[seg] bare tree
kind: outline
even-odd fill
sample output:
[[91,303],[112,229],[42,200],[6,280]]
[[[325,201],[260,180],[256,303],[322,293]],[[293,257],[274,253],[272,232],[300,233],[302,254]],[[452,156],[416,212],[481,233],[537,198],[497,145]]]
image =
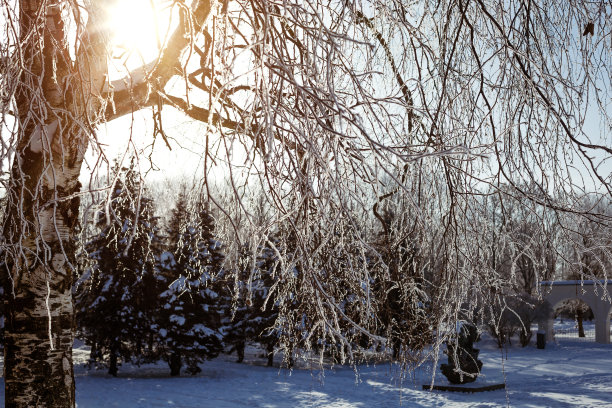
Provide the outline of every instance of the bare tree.
[[[287,223],[296,246],[281,262],[278,296],[297,296],[324,332],[345,343],[339,321],[379,341],[385,341],[343,312],[334,295],[342,282],[369,282],[359,260],[369,247],[358,221],[377,211],[374,206],[398,195],[412,202],[416,220],[435,228],[436,271],[431,280],[438,289],[435,298],[441,321],[457,320],[461,306],[494,279],[485,253],[470,249],[474,240],[474,196],[505,183],[511,185],[511,194],[560,213],[572,212],[609,223],[610,216],[578,207],[581,192],[592,190],[608,196],[612,194],[611,178],[604,170],[612,152],[609,133],[611,5],[606,1],[553,3],[542,1],[455,0],[407,2],[396,0],[350,1],[229,1],[191,0],[160,4],[171,8],[167,35],[160,35],[158,55],[117,82],[108,80],[107,63],[113,52],[106,32],[115,1],[89,0],[9,0],[2,2],[3,19],[1,74],[2,164],[12,166],[5,178],[8,201],[3,232],[7,313],[5,359],[6,407],[74,407],[74,386],[71,357],[73,312],[70,291],[75,260],[74,238],[78,229],[79,175],[87,146],[103,151],[96,138],[96,125],[139,110],[149,109],[155,139],[171,145],[172,131],[164,128],[162,113],[179,111],[188,118],[202,123],[204,189],[213,203],[222,204],[209,177],[215,167],[224,166],[235,201],[235,208],[218,207],[233,228],[237,242],[244,225],[253,224],[251,212],[242,200],[254,184],[264,191],[272,211],[266,228],[255,229],[262,238],[275,223]],[[334,273],[335,260],[326,249],[328,242],[334,242],[334,253],[344,253],[340,279]],[[363,288],[360,316],[375,316],[369,292]],[[584,125],[587,117],[597,117],[604,127],[599,135]],[[432,208],[425,208],[418,190],[423,187],[436,199]],[[520,187],[530,182],[537,194]],[[340,237],[352,237],[347,247]]]

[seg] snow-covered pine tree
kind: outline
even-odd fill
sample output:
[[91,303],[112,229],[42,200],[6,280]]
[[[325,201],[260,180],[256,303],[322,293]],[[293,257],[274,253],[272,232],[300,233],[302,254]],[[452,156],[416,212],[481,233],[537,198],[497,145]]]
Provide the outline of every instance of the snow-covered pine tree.
[[[364,335],[361,329],[372,330],[367,321],[368,308],[365,300],[371,291],[370,286],[372,279],[369,274],[366,254],[361,250],[360,245],[363,239],[363,232],[347,225],[346,220],[337,220],[333,227],[333,234],[326,237],[314,232],[309,243],[309,256],[304,256],[303,249],[299,244],[300,238],[291,222],[283,223],[279,229],[280,252],[285,259],[290,260],[281,279],[276,280],[276,303],[279,310],[278,329],[281,334],[280,344],[290,356],[296,347],[303,350],[313,350],[319,354],[321,359],[329,357],[336,363],[343,363],[348,360],[355,362],[357,357],[353,352],[371,346],[371,339]],[[331,325],[321,319],[314,310],[320,302],[333,309],[337,317]],[[332,286],[325,283],[326,277],[331,275],[337,279],[336,285]],[[304,279],[309,270],[316,271],[313,279]],[[323,229],[323,225],[318,226],[314,224],[314,229]],[[350,222],[356,225],[354,217]],[[286,361],[292,363],[290,357]]]
[[374,244],[378,256],[372,258],[371,272],[374,277],[374,292],[376,299],[381,327],[379,332],[388,339],[392,349],[392,355],[394,359],[407,357],[407,353],[420,351],[425,345],[430,344],[432,335],[429,321],[435,318],[428,309],[428,295],[425,290],[425,280],[424,275],[426,268],[423,261],[423,254],[419,246],[420,238],[418,229],[414,220],[401,207],[397,210],[384,208],[382,214],[376,213],[382,227]]
[[155,311],[158,307],[156,296],[159,292],[156,268],[156,255],[161,241],[154,214],[153,201],[147,195],[133,159],[128,168],[119,168],[117,164],[113,170],[116,180],[107,209],[98,213],[96,222],[99,232],[85,246],[91,262],[75,286],[75,299],[79,334],[92,348],[92,361],[108,361],[110,375],[117,375],[119,359],[139,363],[153,358],[154,335],[153,326]]
[[165,288],[159,296],[162,306],[158,313],[157,324],[159,348],[162,356],[168,363],[173,376],[180,375],[181,366],[185,363],[189,372],[194,374],[200,371],[198,363],[217,356],[222,350],[222,335],[219,331],[221,322],[218,303],[219,297],[211,284],[212,280],[222,267],[223,257],[221,246],[214,236],[214,220],[205,206],[200,205],[197,218],[191,217],[188,208],[189,203],[184,189],[179,195],[168,225],[168,250],[164,252],[160,258],[160,280]]
[[273,365],[274,348],[278,342],[279,332],[275,327],[278,311],[274,296],[268,297],[274,282],[274,274],[278,264],[278,259],[273,249],[268,245],[259,246],[255,252],[248,244],[244,244],[236,267],[235,279],[231,282],[226,282],[224,294],[224,298],[230,301],[233,306],[225,309],[226,313],[224,321],[225,337],[223,341],[237,351],[238,362],[242,362],[244,358],[244,351],[247,341],[259,342],[266,350],[268,367]]

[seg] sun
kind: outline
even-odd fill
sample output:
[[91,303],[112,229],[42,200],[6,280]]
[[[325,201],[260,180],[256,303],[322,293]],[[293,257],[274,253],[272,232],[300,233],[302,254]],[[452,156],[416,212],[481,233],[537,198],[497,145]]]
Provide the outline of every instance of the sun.
[[162,25],[160,21],[161,10],[159,1],[145,0],[128,0],[126,1],[116,1],[113,7],[109,11],[111,40],[113,47],[113,54],[115,58],[127,60],[136,57],[141,61],[147,62],[154,59],[159,53]]

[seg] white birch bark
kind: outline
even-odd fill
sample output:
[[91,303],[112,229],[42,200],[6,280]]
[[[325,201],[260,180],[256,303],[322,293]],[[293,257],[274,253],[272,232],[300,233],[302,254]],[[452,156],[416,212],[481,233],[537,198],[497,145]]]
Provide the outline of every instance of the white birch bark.
[[[85,151],[97,124],[150,105],[150,86],[162,89],[171,77],[181,74],[179,61],[191,42],[185,27],[179,26],[169,40],[153,74],[155,84],[133,83],[130,89],[110,89],[107,83],[107,21],[110,2],[105,0],[86,0],[87,24],[77,21],[78,51],[75,59],[69,52],[68,30],[64,27],[66,19],[83,18],[78,3],[65,0],[19,0],[19,52],[15,53],[22,67],[15,96],[18,125],[17,146],[13,163],[3,230],[5,267],[2,276],[7,294],[5,298],[6,321],[5,328],[5,407],[75,407],[75,396],[72,363],[73,323],[72,287],[75,252],[74,238],[78,227],[79,196],[80,186],[78,180]],[[210,14],[212,4],[207,0],[196,0],[190,5],[192,23],[199,28]],[[114,103],[107,104],[104,94],[114,99]]]
[[[4,230],[6,269],[4,276],[6,289],[5,400],[5,407],[75,407],[75,393],[72,356],[73,332],[73,307],[71,291],[75,257],[74,238],[78,225],[80,183],[78,179],[89,136],[103,107],[99,93],[106,73],[103,34],[102,30],[83,37],[81,50],[76,62],[71,59],[64,24],[67,2],[30,1],[22,0],[20,4],[20,43],[24,67],[17,92],[18,144],[12,168]],[[91,9],[89,26],[95,23],[95,9]]]

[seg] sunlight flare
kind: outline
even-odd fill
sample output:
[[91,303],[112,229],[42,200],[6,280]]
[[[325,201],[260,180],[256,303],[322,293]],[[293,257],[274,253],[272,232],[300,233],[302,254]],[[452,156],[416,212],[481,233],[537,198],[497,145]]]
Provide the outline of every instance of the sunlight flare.
[[110,30],[112,34],[112,43],[114,50],[114,57],[122,60],[126,60],[134,56],[138,57],[139,60],[148,61],[156,57],[159,52],[160,44],[162,35],[160,31],[160,5],[158,1],[144,0],[117,1],[109,11],[110,17]]

